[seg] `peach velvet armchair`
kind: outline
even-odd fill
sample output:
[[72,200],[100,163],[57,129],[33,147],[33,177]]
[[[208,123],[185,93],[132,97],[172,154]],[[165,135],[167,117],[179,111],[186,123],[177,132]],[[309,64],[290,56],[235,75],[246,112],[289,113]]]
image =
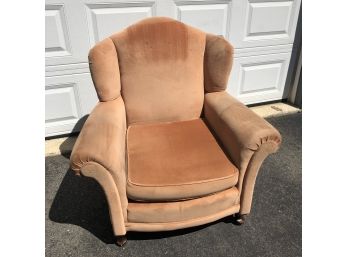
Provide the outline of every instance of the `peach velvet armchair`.
[[94,178],[104,190],[109,207],[111,221],[117,244],[122,246],[126,241],[126,231],[159,231],[179,229],[204,224],[232,215],[237,223],[242,224],[251,207],[254,186],[258,171],[264,159],[279,148],[281,137],[279,132],[266,121],[255,114],[240,102],[225,92],[233,60],[233,47],[221,37],[206,33],[169,18],[157,17],[143,20],[100,42],[91,49],[89,56],[91,74],[100,101],[89,116],[81,131],[71,154],[71,168],[78,174]]

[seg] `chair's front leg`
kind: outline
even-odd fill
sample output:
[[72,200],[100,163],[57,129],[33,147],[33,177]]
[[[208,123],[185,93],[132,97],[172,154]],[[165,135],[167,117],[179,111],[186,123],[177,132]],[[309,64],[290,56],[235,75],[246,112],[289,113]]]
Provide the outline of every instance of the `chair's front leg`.
[[242,180],[240,206],[239,218],[244,224],[245,216],[250,213],[251,207],[254,188],[257,176],[260,168],[263,162],[268,155],[275,152],[278,147],[273,141],[269,141],[262,144],[260,146],[254,153],[251,158],[249,162],[243,177]]
[[232,217],[233,218],[232,223],[236,225],[243,225],[245,223],[245,219],[247,215],[245,214],[235,213],[237,214],[233,214]]
[[[104,191],[108,204],[110,216],[114,234],[116,237],[116,243],[119,245],[123,245],[126,241],[125,236],[126,234],[125,219],[123,214],[124,210],[128,206],[122,206],[119,193],[116,185],[109,171],[108,171],[101,165],[97,163],[93,162],[89,162],[81,168],[82,175],[93,178],[98,182]],[[121,241],[120,237],[124,237]]]
[[126,244],[127,240],[127,239],[126,235],[122,235],[124,236],[116,236],[116,244],[121,247]]

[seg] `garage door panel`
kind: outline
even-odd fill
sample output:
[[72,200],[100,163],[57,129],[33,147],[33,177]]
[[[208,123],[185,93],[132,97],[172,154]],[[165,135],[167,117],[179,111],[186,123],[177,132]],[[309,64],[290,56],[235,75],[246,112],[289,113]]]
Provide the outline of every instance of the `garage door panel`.
[[47,5],[45,12],[45,24],[46,22],[45,31],[45,49],[46,57],[63,56],[71,55],[70,43],[69,40],[70,40],[68,35],[64,11],[64,5]]
[[271,61],[271,62],[248,64],[246,65],[241,65],[241,83],[240,94],[245,94],[253,92],[258,92],[268,90],[276,89],[279,84],[279,81],[283,65],[283,61]]
[[290,19],[293,2],[291,1],[287,1],[285,2],[275,2],[251,3],[248,5],[247,18],[247,31],[246,40],[250,40],[257,39],[261,37],[265,38],[284,37],[290,38],[289,31]]
[[52,134],[56,131],[69,133],[67,130],[71,131],[81,115],[80,110],[78,106],[78,100],[76,84],[74,83],[62,83],[60,84],[52,84],[47,86],[45,94],[46,110],[45,116],[46,128],[46,134]]
[[245,103],[248,104],[264,101],[275,100],[281,99],[283,92],[291,55],[290,51],[289,53],[282,53],[276,54],[255,56],[247,57],[235,58],[230,80],[230,84],[227,91]]
[[103,39],[117,32],[122,30],[128,26],[136,22],[145,18],[153,16],[155,11],[155,1],[144,1],[142,2],[132,2],[128,3],[124,2],[112,3],[107,3],[87,4],[86,6],[88,27],[91,46]]
[[76,102],[77,102],[75,89],[76,85],[74,84],[66,84],[64,85],[60,85],[53,88],[49,87],[46,91],[45,99],[47,104],[47,108],[45,117],[47,122],[49,123],[70,120],[79,118],[79,114]]
[[48,77],[46,78],[45,97],[45,110],[46,136],[51,136],[59,134],[64,134],[79,130],[81,127],[74,127],[82,117],[90,113],[90,112],[98,101],[89,72],[82,74],[78,74],[58,76]]
[[228,38],[229,26],[229,21],[230,5],[231,1],[194,1],[196,2],[188,1],[176,1],[177,6],[176,15],[176,19],[190,25],[198,28],[206,32],[215,34],[223,36]]
[[87,28],[85,28],[85,15],[82,8],[83,4],[79,1],[62,0],[60,1],[54,0],[45,0],[45,49],[46,65],[50,66],[71,64],[87,62],[87,55],[89,47]]
[[233,45],[237,48],[267,46],[281,44],[289,44],[293,43],[296,29],[296,23],[299,11],[300,4],[300,0],[245,0],[237,3],[235,8],[232,9],[231,32],[230,39]]

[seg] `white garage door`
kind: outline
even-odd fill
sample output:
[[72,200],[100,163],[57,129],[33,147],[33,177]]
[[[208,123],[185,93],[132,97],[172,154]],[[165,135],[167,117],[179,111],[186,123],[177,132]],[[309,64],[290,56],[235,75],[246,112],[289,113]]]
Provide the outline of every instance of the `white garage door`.
[[147,17],[156,16],[166,16],[171,17],[211,33],[222,35],[232,43],[235,48],[235,59],[229,82],[228,91],[243,102],[249,104],[282,99],[284,94],[285,82],[287,76],[301,0],[199,0],[184,1],[178,0],[140,0],[134,1],[106,0],[46,0],[46,121],[46,136],[66,134],[80,129],[78,121],[89,113],[97,102],[97,98],[89,72],[87,58],[89,49],[97,42],[137,21]]

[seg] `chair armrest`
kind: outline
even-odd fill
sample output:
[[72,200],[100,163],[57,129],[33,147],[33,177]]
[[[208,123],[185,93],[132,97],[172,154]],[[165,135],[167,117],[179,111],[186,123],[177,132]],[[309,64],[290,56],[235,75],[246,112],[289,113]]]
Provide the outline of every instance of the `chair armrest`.
[[272,151],[275,152],[278,148],[281,142],[281,135],[274,127],[265,120],[257,115],[243,104],[225,92],[205,93],[204,108],[204,116],[210,126],[228,152],[230,157],[241,170],[243,160],[250,159],[252,154],[260,148],[262,144],[267,143],[271,144]]
[[[82,173],[85,176],[94,178],[100,184],[104,191],[109,202],[109,209],[117,210],[111,213],[111,218],[115,233],[122,234],[124,230],[123,222],[127,220],[127,213],[126,211],[128,203],[126,192],[126,144],[126,116],[124,103],[122,97],[118,97],[117,99],[105,102],[99,102],[90,114],[81,131],[74,146],[70,159],[71,169],[78,174]],[[124,215],[118,215],[121,211]],[[118,190],[116,194],[114,187]]]
[[205,94],[204,107],[204,114],[206,121],[226,150],[230,158],[239,169],[239,177],[237,187],[240,193],[240,208],[239,213],[244,215],[250,213],[255,182],[262,163],[268,155],[277,151],[281,142],[281,136],[277,130],[270,124],[262,118],[257,115],[243,104],[225,92],[217,92]]
[[112,173],[122,172],[124,170],[125,158],[126,119],[125,109],[123,101],[121,97],[114,100],[105,102],[99,102],[89,116],[83,127],[73,148],[70,160],[71,160],[71,167],[75,172],[79,173],[83,166],[90,162],[95,162],[101,165]]

